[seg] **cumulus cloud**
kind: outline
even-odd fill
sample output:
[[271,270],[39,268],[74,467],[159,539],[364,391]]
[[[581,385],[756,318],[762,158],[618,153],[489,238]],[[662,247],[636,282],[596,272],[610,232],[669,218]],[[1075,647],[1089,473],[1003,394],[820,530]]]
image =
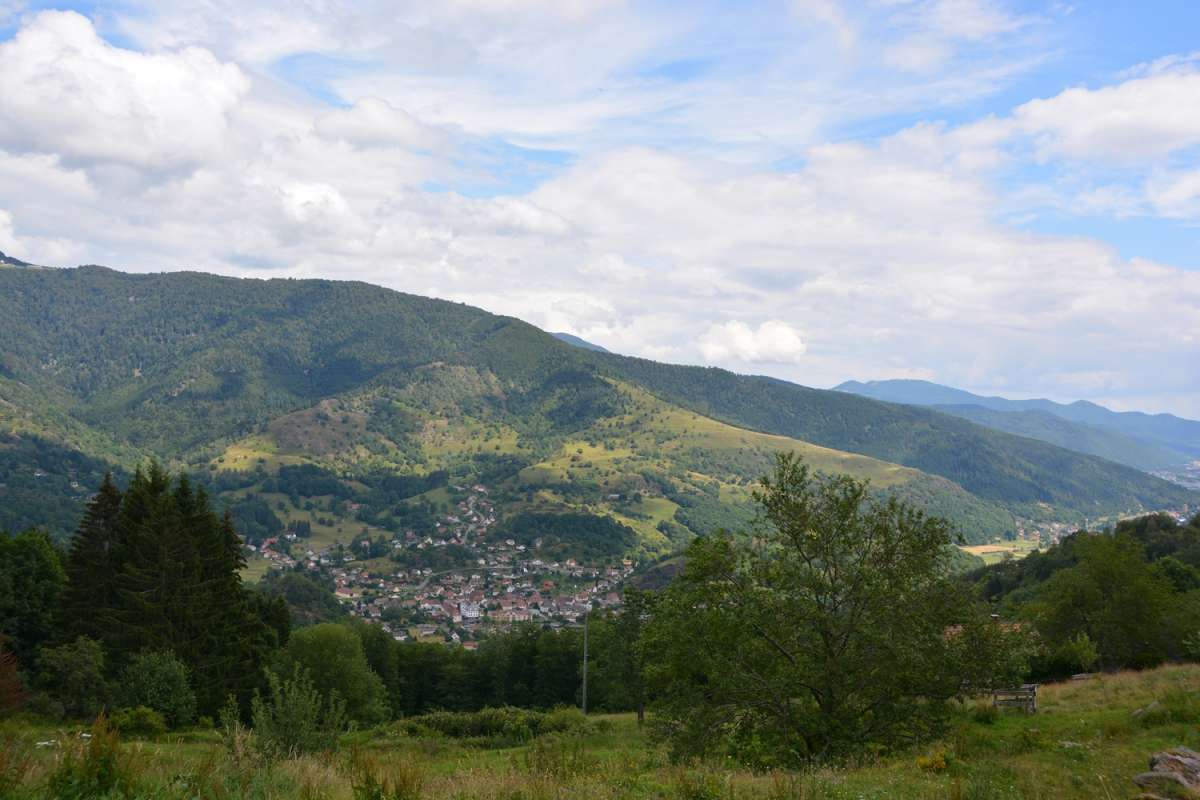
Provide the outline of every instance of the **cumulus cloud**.
[[739,361],[753,363],[780,364],[797,362],[806,352],[806,347],[798,331],[787,323],[777,320],[770,320],[762,323],[755,329],[738,319],[711,327],[699,341],[701,352],[707,360],[715,362]]
[[114,164],[165,170],[190,166],[221,156],[228,128],[228,114],[249,89],[249,80],[235,64],[222,63],[204,49],[190,48],[167,54],[145,54],[113,47],[99,37],[88,19],[74,12],[42,12],[35,17],[12,39],[0,45],[0,146],[15,153],[52,153],[68,164]]
[[1200,71],[1189,65],[1178,70],[1128,80],[1119,84],[1096,89],[1072,88],[1050,98],[1031,101],[1014,110],[1014,120],[1017,130],[1034,138],[1038,152],[1044,157],[1064,156],[1081,159],[1099,159],[1122,162],[1159,158],[1200,143]]

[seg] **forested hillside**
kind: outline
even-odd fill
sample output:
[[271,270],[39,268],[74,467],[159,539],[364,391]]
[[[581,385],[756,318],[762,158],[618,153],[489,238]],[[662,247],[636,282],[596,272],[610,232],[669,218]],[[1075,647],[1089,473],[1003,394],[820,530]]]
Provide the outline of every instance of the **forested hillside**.
[[1179,487],[1107,461],[984,428],[944,414],[718,370],[667,365],[573,347],[527,324],[466,306],[399,293],[360,283],[238,280],[194,273],[130,275],[96,266],[69,270],[0,268],[0,466],[4,493],[25,511],[2,523],[15,529],[37,522],[65,533],[66,509],[74,514],[96,475],[106,465],[128,470],[152,455],[196,475],[226,503],[246,503],[286,466],[312,465],[339,488],[311,496],[291,485],[276,486],[269,509],[240,510],[265,530],[290,522],[316,499],[327,508],[330,529],[378,531],[422,513],[400,493],[382,490],[381,475],[420,476],[443,470],[458,480],[480,480],[505,492],[505,514],[588,510],[637,531],[640,550],[654,554],[675,548],[691,534],[744,521],[750,483],[779,451],[798,450],[818,469],[856,473],[956,522],[970,539],[983,539],[1012,529],[1014,517],[1074,520],[1185,506],[1196,499]]

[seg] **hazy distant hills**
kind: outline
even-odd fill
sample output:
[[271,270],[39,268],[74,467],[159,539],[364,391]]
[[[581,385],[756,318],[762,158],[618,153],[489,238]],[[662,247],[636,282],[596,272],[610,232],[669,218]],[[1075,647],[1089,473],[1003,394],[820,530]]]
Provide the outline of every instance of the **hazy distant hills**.
[[1116,412],[1087,401],[1064,404],[1044,399],[1014,400],[998,397],[986,397],[950,387],[920,380],[886,380],[866,382],[847,381],[834,389],[883,401],[926,406],[1007,432],[1038,439],[1147,470],[1167,469],[1200,458],[1200,423],[1168,414],[1151,415],[1139,412]]
[[606,353],[610,352],[605,348],[587,341],[575,335],[563,332],[551,332],[551,335],[557,339],[568,344],[590,351]]
[[[130,275],[97,266],[74,269],[0,269],[0,528],[42,523],[63,531],[106,464],[127,470],[151,455],[205,478],[226,501],[243,503],[260,493],[284,522],[308,519],[329,538],[399,527],[412,509],[397,504],[391,476],[420,476],[444,471],[454,480],[485,480],[511,511],[572,509],[613,517],[638,532],[641,552],[668,552],[688,536],[746,522],[750,485],[782,450],[797,450],[819,469],[857,474],[958,522],[969,538],[984,539],[1014,526],[1014,516],[1077,520],[1196,504],[1195,494],[1122,465],[974,424],[953,415],[708,368],[667,365],[570,345],[526,323],[458,304],[408,295],[361,283],[308,280],[241,280],[194,273]],[[280,469],[300,467],[311,490],[268,491]]]
[[31,267],[36,266],[29,263],[7,255],[2,251],[0,251],[0,266],[19,267]]

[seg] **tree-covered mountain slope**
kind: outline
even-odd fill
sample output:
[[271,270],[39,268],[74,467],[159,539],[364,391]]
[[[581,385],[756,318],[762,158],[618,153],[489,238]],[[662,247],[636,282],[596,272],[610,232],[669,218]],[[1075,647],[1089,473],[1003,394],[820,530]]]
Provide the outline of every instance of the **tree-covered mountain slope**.
[[[920,380],[883,380],[863,382],[847,381],[834,389],[889,402],[928,406],[950,411],[946,406],[972,406],[1003,413],[1039,412],[1087,427],[1071,429],[1080,443],[1074,449],[1107,457],[1108,445],[1122,442],[1131,447],[1132,457],[1154,469],[1176,466],[1183,462],[1200,458],[1200,421],[1185,419],[1169,414],[1148,414],[1140,412],[1116,412],[1091,402],[1082,401],[1066,404],[1044,399],[1013,400],[994,396],[982,396],[951,387]],[[1056,443],[1060,432],[1051,430],[1035,416],[1014,421],[974,412],[973,419],[1003,430],[1020,433]],[[1100,428],[1112,437],[1101,441],[1090,429]],[[1113,459],[1136,466],[1142,466],[1123,459]]]
[[[205,476],[228,501],[247,504],[260,492],[272,508],[242,510],[269,530],[271,514],[289,523],[324,508],[329,536],[401,526],[421,513],[407,497],[438,498],[437,486],[405,494],[404,480],[441,473],[498,487],[510,502],[505,512],[586,509],[628,523],[647,552],[663,550],[692,533],[745,522],[746,484],[763,473],[776,450],[799,449],[820,468],[864,475],[958,521],[969,538],[985,539],[1013,527],[1013,516],[1071,519],[1180,507],[1196,499],[1180,488],[1116,464],[982,427],[945,414],[714,369],[672,366],[573,347],[525,323],[466,306],[408,295],[361,283],[235,279],[192,273],[129,275],[96,266],[67,270],[0,269],[0,423],[7,435],[45,443],[127,468],[152,455]],[[23,469],[20,455],[9,456],[9,469]]]
[[1116,430],[1072,421],[1042,410],[1011,411],[1006,412],[975,405],[936,405],[930,407],[940,412],[963,418],[994,429],[1047,442],[1062,447],[1130,466],[1148,472],[1168,469],[1180,465],[1180,457],[1178,453],[1154,442],[1143,442]]

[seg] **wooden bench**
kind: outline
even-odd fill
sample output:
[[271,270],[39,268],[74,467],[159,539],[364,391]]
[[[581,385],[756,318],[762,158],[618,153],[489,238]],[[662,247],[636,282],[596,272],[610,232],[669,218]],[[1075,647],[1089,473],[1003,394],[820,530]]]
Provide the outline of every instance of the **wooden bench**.
[[1019,687],[997,689],[993,690],[993,705],[998,708],[1018,708],[1028,713],[1037,713],[1037,696],[1038,684],[1026,684]]

